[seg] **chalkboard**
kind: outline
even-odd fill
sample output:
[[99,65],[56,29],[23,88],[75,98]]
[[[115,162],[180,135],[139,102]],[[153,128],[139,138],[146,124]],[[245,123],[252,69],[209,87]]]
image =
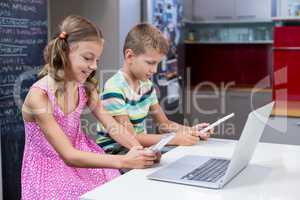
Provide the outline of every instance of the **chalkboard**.
[[8,200],[20,199],[21,195],[21,169],[24,145],[24,127],[20,108],[29,88],[36,79],[36,72],[40,69],[43,64],[43,50],[47,41],[47,0],[1,0],[0,3],[0,123],[2,162],[3,190],[3,199],[10,199]]

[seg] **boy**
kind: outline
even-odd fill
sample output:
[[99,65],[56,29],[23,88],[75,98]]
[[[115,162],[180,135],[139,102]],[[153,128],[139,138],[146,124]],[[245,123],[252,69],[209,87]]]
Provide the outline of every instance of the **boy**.
[[[169,120],[161,108],[158,101],[153,83],[150,80],[153,74],[157,72],[158,65],[167,53],[169,48],[168,41],[158,29],[149,24],[138,24],[130,30],[126,38],[123,49],[124,61],[123,67],[105,83],[104,90],[101,97],[103,105],[114,118],[131,132],[135,135],[136,142],[140,143],[143,147],[148,147],[156,143],[162,138],[163,134],[147,134],[144,125],[145,119],[149,113],[158,125],[160,133],[176,132],[176,137],[168,145],[184,145],[186,146],[196,144],[200,138],[205,140],[209,137],[210,133],[205,133],[200,135],[199,130],[209,125],[204,123],[191,127],[181,125]],[[117,144],[109,138],[102,136],[96,140],[98,144],[109,151],[109,149],[114,153],[118,153]]]

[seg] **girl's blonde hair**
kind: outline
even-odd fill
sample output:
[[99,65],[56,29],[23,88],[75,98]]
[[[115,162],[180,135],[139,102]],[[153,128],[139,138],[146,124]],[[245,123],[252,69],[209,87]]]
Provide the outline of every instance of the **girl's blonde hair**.
[[140,23],[133,27],[129,32],[126,37],[125,42],[123,48],[123,53],[125,57],[125,53],[126,49],[130,49],[137,55],[143,54],[146,53],[146,50],[153,50],[161,54],[165,55],[168,53],[169,47],[169,43],[167,39],[159,29],[150,24],[144,23]]
[[[98,41],[102,46],[103,42],[103,35],[101,30],[95,24],[83,17],[74,15],[70,15],[64,19],[59,27],[59,35],[55,37],[49,42],[44,51],[45,65],[39,74],[39,78],[48,75],[49,75],[57,82],[64,82],[64,69],[70,65],[70,62],[68,56],[70,49],[70,45],[77,42],[84,41]],[[87,79],[85,87],[88,97],[90,97],[92,90],[96,89],[99,93],[99,86],[98,81],[95,77],[97,71],[93,71]],[[55,95],[57,96],[61,90],[55,90]]]

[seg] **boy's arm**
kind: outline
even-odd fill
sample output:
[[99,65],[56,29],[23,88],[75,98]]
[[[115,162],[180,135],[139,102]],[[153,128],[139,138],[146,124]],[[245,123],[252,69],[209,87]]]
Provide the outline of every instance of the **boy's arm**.
[[[136,134],[133,125],[130,120],[128,115],[127,110],[125,99],[122,89],[119,87],[112,84],[106,83],[101,97],[103,105],[106,109],[113,117],[116,121],[125,127],[127,130],[135,140],[143,146],[150,146],[158,142],[162,137],[161,135],[153,134],[146,134],[144,133]],[[122,143],[122,141],[114,138],[118,143]]]
[[159,131],[162,133],[175,132],[188,133],[192,131],[192,128],[190,127],[179,124],[168,119],[164,112],[158,102],[157,104],[155,104],[150,107],[151,115],[154,120],[158,125],[159,127]]
[[159,130],[160,132],[164,133],[173,132],[177,133],[177,135],[174,140],[169,144],[171,144],[175,143],[177,145],[190,145],[195,143],[198,142],[200,136],[204,140],[209,139],[208,138],[210,134],[209,133],[199,134],[199,130],[209,125],[206,123],[202,123],[192,127],[182,125],[172,121],[167,118],[167,117],[158,102],[157,104],[152,105],[150,108],[152,117],[153,117],[154,121],[158,124]]
[[104,107],[101,102],[101,101],[98,96],[97,92],[93,92],[90,99],[89,100],[88,105],[94,116],[103,124],[105,128],[113,139],[123,146],[129,149],[134,146],[141,146],[141,145],[131,132],[127,129],[128,128],[123,126],[114,119]]
[[133,125],[130,121],[128,115],[117,115],[119,116],[114,116],[114,117],[116,120],[117,121],[125,127],[126,127],[129,132],[132,133],[142,146],[147,147],[148,147],[159,142],[162,137],[162,135],[156,134],[148,134],[144,133],[136,134],[135,133],[133,126]]

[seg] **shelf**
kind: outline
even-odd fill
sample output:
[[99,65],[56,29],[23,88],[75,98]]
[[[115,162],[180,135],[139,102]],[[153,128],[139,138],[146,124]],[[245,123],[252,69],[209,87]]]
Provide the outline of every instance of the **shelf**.
[[247,24],[264,23],[273,23],[272,19],[264,19],[258,20],[260,19],[254,20],[210,20],[212,21],[193,20],[183,19],[184,24],[185,23],[194,24],[242,24],[249,23]]
[[300,16],[298,17],[275,17],[271,19],[276,22],[281,21],[291,21],[300,22]]
[[[228,87],[227,91],[240,92],[250,92],[250,93],[255,91],[255,93],[269,93],[271,96],[272,92],[272,88],[257,88],[253,85],[249,85],[243,84],[245,85],[240,84],[239,85],[231,86],[233,87]],[[193,91],[214,91],[214,89],[219,89],[222,87],[218,86],[216,88],[209,87],[204,86],[199,89],[197,86],[191,86],[190,90]]]
[[256,41],[184,41],[185,44],[273,44],[273,40],[258,40]]

